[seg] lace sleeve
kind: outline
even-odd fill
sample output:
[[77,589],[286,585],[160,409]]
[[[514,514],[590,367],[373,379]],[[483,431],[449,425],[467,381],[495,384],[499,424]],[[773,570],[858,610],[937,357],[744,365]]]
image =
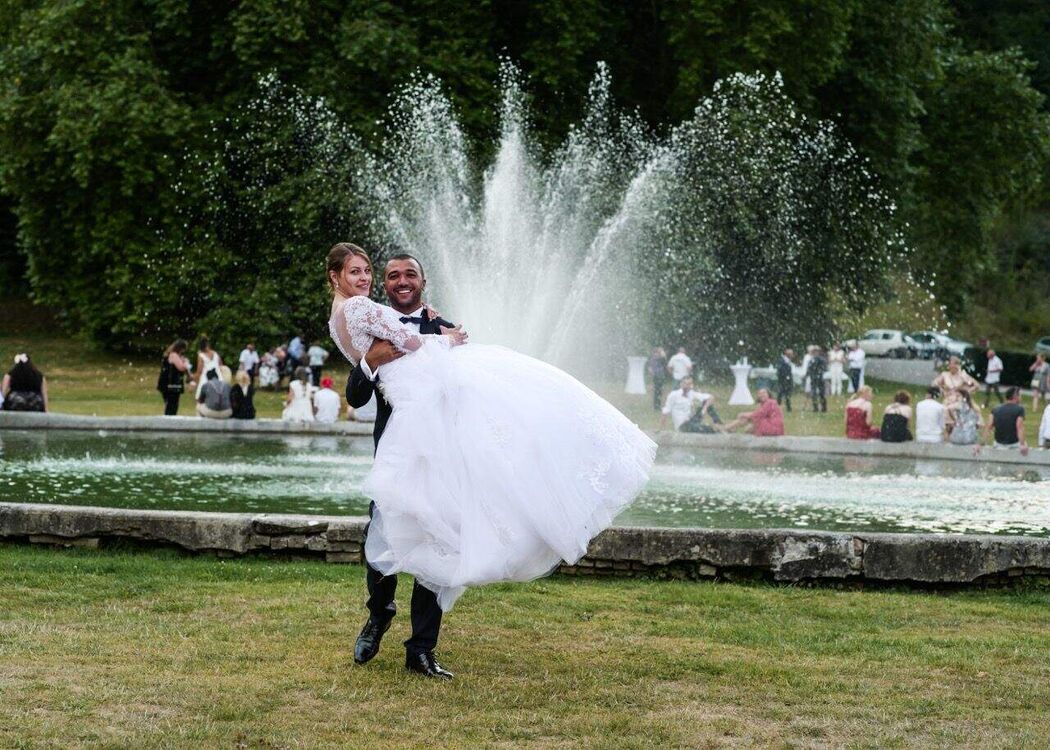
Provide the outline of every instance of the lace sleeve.
[[391,309],[377,304],[364,296],[356,296],[344,303],[344,314],[354,347],[363,352],[367,351],[370,345],[369,339],[382,339],[390,341],[399,349],[405,352],[416,351],[423,343],[422,337],[400,322],[396,313]]

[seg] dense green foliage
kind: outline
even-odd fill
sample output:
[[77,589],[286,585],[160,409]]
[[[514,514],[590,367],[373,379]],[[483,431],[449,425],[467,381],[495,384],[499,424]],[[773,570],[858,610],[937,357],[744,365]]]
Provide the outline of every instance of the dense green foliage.
[[[260,134],[248,120],[260,77],[270,72],[311,96],[320,96],[367,142],[373,139],[392,92],[418,69],[441,77],[479,151],[493,135],[498,59],[506,54],[525,70],[543,142],[556,143],[578,117],[596,62],[609,62],[617,98],[658,129],[685,120],[717,80],[733,72],[781,71],[787,92],[807,114],[834,120],[896,198],[920,279],[936,272],[936,291],[955,318],[964,315],[988,278],[1004,285],[1047,255],[1042,241],[1028,254],[1004,250],[1004,238],[1033,233],[1014,229],[1020,208],[1037,204],[1048,162],[1047,69],[1026,62],[1050,60],[1045,11],[1039,3],[963,0],[673,0],[627,4],[598,0],[555,0],[534,4],[489,0],[454,7],[432,0],[385,2],[314,0],[228,4],[182,0],[3,0],[0,4],[0,234],[0,283],[10,290],[24,263],[34,297],[64,313],[70,326],[115,345],[223,328],[230,316],[254,323],[263,335],[318,324],[324,295],[319,268],[300,262],[306,251],[318,256],[333,238],[353,234],[354,213],[337,209],[333,183],[352,190],[352,173],[273,161],[219,175]],[[297,128],[277,125],[273,156],[294,150]],[[17,221],[17,245],[13,246],[7,208]],[[214,209],[216,189],[227,204],[219,218]]]

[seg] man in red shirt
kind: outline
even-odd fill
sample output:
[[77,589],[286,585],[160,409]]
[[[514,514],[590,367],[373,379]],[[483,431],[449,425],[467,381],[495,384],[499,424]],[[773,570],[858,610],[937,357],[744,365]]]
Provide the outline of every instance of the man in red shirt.
[[731,431],[745,424],[749,425],[748,431],[757,436],[784,436],[783,414],[775,399],[771,397],[767,389],[762,388],[755,393],[759,404],[757,408],[749,412],[742,413],[733,421],[726,426],[725,431]]

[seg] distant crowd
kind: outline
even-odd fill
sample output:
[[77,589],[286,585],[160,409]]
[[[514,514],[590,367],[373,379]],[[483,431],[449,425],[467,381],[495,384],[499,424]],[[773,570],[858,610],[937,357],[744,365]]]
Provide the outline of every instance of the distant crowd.
[[330,353],[318,344],[310,344],[300,335],[296,335],[285,345],[276,346],[260,356],[250,341],[239,354],[236,372],[231,371],[206,337],[202,337],[197,348],[195,366],[187,356],[188,343],[183,339],[175,340],[163,353],[156,387],[165,402],[164,415],[177,415],[182,394],[188,390],[193,391],[198,416],[212,419],[254,419],[256,415],[254,400],[256,387],[278,390],[287,388],[282,419],[291,422],[313,422],[332,423],[339,419],[342,409],[341,397],[333,388],[333,381],[322,374]]
[[[988,360],[984,382],[984,410],[994,395],[1000,404],[986,418],[976,400],[982,385],[962,369],[960,357],[950,356],[946,369],[933,379],[924,397],[912,409],[910,392],[899,390],[882,415],[881,425],[874,424],[873,390],[864,384],[865,352],[855,343],[847,350],[837,344],[826,351],[819,346],[809,346],[799,367],[794,351],[786,348],[775,367],[776,381],[775,398],[768,387],[756,390],[757,408],[743,413],[727,424],[722,421],[712,394],[695,388],[694,364],[683,346],[670,358],[661,347],[654,348],[645,368],[653,393],[653,407],[662,412],[661,430],[670,424],[675,431],[698,433],[745,431],[758,436],[781,436],[785,434],[783,406],[790,413],[796,379],[801,379],[803,391],[808,394],[814,412],[827,412],[827,396],[842,396],[844,382],[851,395],[845,403],[844,422],[846,438],[890,442],[910,441],[972,445],[978,451],[983,444],[1029,452],[1025,434],[1025,410],[1021,403],[1021,391],[1018,387],[999,388],[1003,364],[993,349],[986,350]],[[1036,439],[1043,448],[1050,448],[1050,367],[1044,354],[1038,354],[1032,366],[1032,409],[1035,413],[1041,400],[1046,402]],[[672,390],[664,398],[663,389],[669,382]]]

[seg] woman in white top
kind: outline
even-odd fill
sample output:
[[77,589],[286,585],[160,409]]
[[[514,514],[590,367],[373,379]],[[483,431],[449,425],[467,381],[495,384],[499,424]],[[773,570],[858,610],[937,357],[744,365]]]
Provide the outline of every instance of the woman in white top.
[[830,384],[830,395],[841,395],[842,391],[842,379],[846,357],[845,352],[837,342],[828,353],[828,368]]
[[282,413],[282,420],[294,422],[315,422],[313,405],[311,396],[310,373],[306,367],[301,366],[295,370],[295,376],[289,384],[289,388],[285,402],[285,407]]
[[197,358],[197,367],[193,379],[198,383],[196,392],[195,399],[199,400],[203,388],[207,381],[207,373],[213,370],[219,373],[222,362],[220,355],[212,348],[207,337],[201,336]]

